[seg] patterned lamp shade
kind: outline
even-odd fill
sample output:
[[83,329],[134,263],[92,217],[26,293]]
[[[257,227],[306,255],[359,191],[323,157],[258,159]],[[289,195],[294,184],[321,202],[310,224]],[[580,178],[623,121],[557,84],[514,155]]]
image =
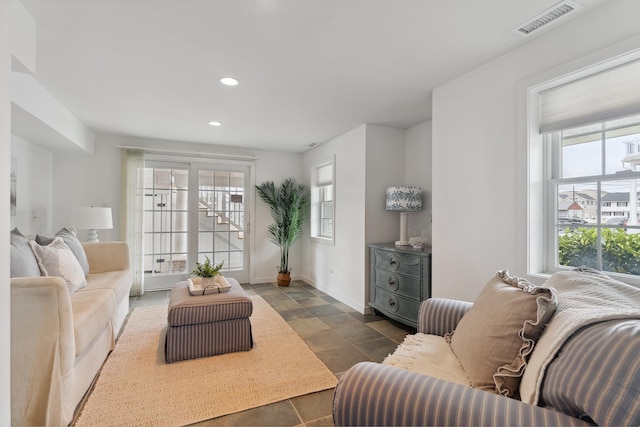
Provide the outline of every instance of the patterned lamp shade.
[[420,187],[405,186],[401,187],[390,187],[387,189],[386,206],[386,210],[393,211],[407,212],[410,211],[420,211],[422,208],[422,191]]

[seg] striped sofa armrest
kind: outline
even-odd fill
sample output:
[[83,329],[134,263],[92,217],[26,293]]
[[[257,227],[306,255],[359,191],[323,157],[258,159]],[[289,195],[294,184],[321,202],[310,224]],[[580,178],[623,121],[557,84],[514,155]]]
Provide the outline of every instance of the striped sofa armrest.
[[543,383],[542,398],[544,405],[573,416],[592,419],[597,425],[610,426],[640,426],[640,319],[617,319],[590,325],[581,329],[565,342],[559,354],[548,366]]
[[343,375],[336,388],[333,404],[333,418],[335,426],[549,426],[587,426],[592,425],[583,421],[555,411],[523,403],[521,401],[490,393],[459,384],[451,383],[391,366],[368,362],[362,362],[357,364]]
[[463,301],[439,298],[430,298],[421,303],[418,316],[417,331],[426,334],[442,336],[454,330],[462,317],[471,307],[472,303]]

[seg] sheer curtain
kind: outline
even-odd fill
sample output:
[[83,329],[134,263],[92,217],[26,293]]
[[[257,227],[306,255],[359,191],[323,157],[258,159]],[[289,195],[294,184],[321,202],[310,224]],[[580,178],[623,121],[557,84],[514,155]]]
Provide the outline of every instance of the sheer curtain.
[[144,150],[123,149],[122,156],[122,186],[121,193],[123,209],[121,211],[121,239],[129,243],[131,269],[133,277],[133,284],[129,294],[133,296],[144,295],[144,250],[143,246],[144,190]]

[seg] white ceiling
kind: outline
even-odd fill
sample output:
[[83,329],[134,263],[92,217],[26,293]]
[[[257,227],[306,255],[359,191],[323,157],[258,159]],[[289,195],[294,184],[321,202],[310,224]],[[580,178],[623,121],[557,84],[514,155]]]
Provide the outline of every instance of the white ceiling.
[[[84,123],[96,132],[132,136],[296,152],[308,151],[308,144],[325,142],[361,124],[370,123],[406,128],[431,119],[431,92],[437,86],[537,36],[522,38],[510,30],[557,3],[558,0],[97,0],[21,0],[38,25],[36,78]],[[578,0],[585,8],[565,19],[565,23],[609,0]],[[220,86],[217,78],[229,75],[240,79],[239,87]],[[210,120],[222,121],[220,128],[207,125]],[[552,31],[560,22],[538,32]]]

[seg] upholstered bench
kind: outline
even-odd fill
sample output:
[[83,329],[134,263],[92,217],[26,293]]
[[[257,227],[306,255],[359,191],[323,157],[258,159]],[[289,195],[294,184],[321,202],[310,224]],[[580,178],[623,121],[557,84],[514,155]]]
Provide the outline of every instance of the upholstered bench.
[[170,293],[168,312],[168,324],[165,347],[165,357],[167,363],[233,352],[250,350],[253,345],[250,318],[253,308],[252,301],[235,279],[227,278],[231,288],[228,292],[217,294],[194,296],[190,295],[188,288],[188,281],[176,283]]

